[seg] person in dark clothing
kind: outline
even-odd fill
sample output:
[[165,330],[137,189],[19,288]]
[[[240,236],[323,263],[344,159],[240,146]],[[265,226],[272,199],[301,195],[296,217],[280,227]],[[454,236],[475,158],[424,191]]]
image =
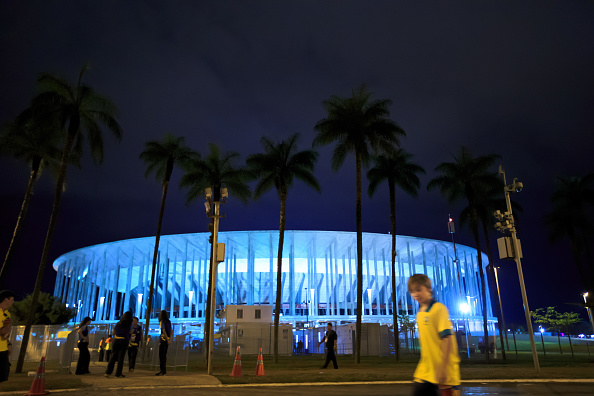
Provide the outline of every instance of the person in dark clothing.
[[89,331],[88,326],[91,322],[91,317],[85,317],[77,327],[77,331],[79,339],[77,346],[79,350],[79,356],[75,373],[77,375],[90,374],[89,368],[90,360],[90,354],[88,348],[89,341],[88,334]]
[[161,333],[159,341],[159,351],[160,371],[154,375],[161,376],[166,375],[166,365],[167,353],[168,347],[171,342],[172,330],[171,323],[169,319],[167,311],[162,310],[159,316],[160,325]]
[[132,322],[132,315],[130,311],[128,311],[121,316],[120,320],[116,325],[113,331],[114,340],[112,344],[112,353],[105,373],[105,377],[109,377],[112,373],[117,360],[116,377],[121,378],[126,377],[122,373],[124,360],[130,339],[130,329]]
[[324,339],[320,344],[324,341],[327,351],[325,364],[321,367],[326,369],[330,361],[334,362],[333,363],[334,369],[338,369],[338,367],[335,353],[337,349],[337,336],[336,332],[332,328],[332,324],[328,322],[327,327],[326,335]]
[[133,372],[135,367],[135,363],[139,346],[142,340],[142,328],[138,321],[139,320],[137,317],[133,317],[132,327],[130,331],[130,340],[128,348],[129,372]]

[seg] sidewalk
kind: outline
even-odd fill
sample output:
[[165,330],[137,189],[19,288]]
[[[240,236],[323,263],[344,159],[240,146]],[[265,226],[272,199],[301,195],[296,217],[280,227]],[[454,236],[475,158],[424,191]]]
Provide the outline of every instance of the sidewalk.
[[[125,378],[115,378],[115,372],[108,378],[104,377],[104,374],[106,366],[106,362],[92,362],[90,366],[90,370],[93,374],[80,376],[83,383],[90,388],[95,389],[126,388],[130,388],[141,387],[146,388],[158,386],[189,386],[212,385],[221,385],[220,381],[213,376],[197,373],[189,373],[182,369],[177,371],[169,370],[166,376],[154,376],[158,370],[149,370],[141,368],[136,369],[131,373],[127,371],[127,365],[124,365],[124,372]],[[73,362],[72,372],[74,372],[77,364]]]

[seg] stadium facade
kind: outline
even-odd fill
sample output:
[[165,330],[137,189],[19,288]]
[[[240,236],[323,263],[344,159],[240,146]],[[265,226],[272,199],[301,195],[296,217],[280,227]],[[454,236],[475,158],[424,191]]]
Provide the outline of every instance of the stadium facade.
[[[324,231],[286,231],[283,255],[282,278],[282,322],[301,323],[327,321],[346,323],[356,320],[356,233]],[[64,254],[54,261],[53,266],[57,273],[54,294],[77,311],[76,321],[88,315],[98,322],[115,321],[123,312],[130,310],[144,321],[152,267],[155,237],[148,237],[113,242],[86,247]],[[450,242],[397,235],[396,288],[398,310],[414,315],[418,307],[407,292],[407,279],[413,273],[423,273],[431,278],[436,299],[446,304],[454,321],[468,324],[471,331],[482,331],[482,307],[476,249],[459,244],[455,246],[459,265],[454,260],[454,246]],[[168,310],[174,322],[204,322],[210,251],[209,232],[161,236],[155,280],[154,318],[161,309]],[[278,231],[236,231],[219,233],[219,242],[226,245],[225,260],[218,265],[216,303],[218,311],[226,305],[273,305],[275,301]],[[363,322],[392,323],[391,278],[391,234],[363,233]],[[493,332],[496,320],[493,316],[489,290],[486,291],[489,327]],[[487,257],[483,254],[484,268],[488,263]]]

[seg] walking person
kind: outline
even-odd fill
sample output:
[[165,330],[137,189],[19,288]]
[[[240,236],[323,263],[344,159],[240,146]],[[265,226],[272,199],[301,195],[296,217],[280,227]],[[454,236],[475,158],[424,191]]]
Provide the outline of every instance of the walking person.
[[100,362],[104,362],[106,344],[105,337],[102,337],[99,343],[99,357],[98,361]]
[[112,343],[113,339],[112,339],[111,335],[109,335],[105,343],[105,348],[106,354],[105,358],[107,362],[109,362],[111,357],[112,347]]
[[159,351],[160,371],[154,375],[158,376],[162,376],[166,375],[166,363],[168,347],[171,342],[172,329],[168,314],[166,310],[162,310],[159,315],[160,327],[161,333],[159,341]]
[[447,308],[442,304],[435,301],[432,294],[431,281],[425,274],[415,274],[408,279],[408,289],[411,297],[419,303],[419,308],[416,319],[418,326],[421,355],[418,365],[413,375],[415,384],[413,390],[413,396],[460,395],[460,376],[458,348]]
[[130,329],[132,322],[132,315],[130,311],[128,311],[121,316],[120,320],[116,325],[113,331],[113,337],[114,339],[112,347],[112,353],[105,373],[105,377],[109,377],[112,373],[117,361],[116,378],[123,378],[126,376],[122,374],[124,360],[130,339]]
[[325,364],[321,368],[325,369],[328,365],[331,360],[333,363],[334,369],[338,369],[338,367],[335,352],[336,354],[337,348],[337,336],[336,332],[332,328],[332,323],[327,323],[327,329],[325,337],[319,345],[323,342],[325,342],[326,349],[327,351]]
[[10,369],[10,356],[12,352],[12,345],[10,341],[10,337],[12,326],[12,321],[10,313],[8,311],[14,303],[15,294],[11,291],[7,290],[2,290],[0,293],[0,383],[8,380]]
[[90,360],[90,355],[88,347],[89,341],[88,333],[89,331],[88,327],[91,322],[91,318],[86,316],[76,328],[79,340],[77,346],[79,350],[79,356],[75,373],[77,375],[90,374],[89,368]]
[[130,332],[130,340],[128,350],[129,372],[133,372],[135,367],[135,363],[138,351],[139,345],[141,344],[142,336],[142,326],[138,323],[139,319],[137,317],[133,317],[132,326]]

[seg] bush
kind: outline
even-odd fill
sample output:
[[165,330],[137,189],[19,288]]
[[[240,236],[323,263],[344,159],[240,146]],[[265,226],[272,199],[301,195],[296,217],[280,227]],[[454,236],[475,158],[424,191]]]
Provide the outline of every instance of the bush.
[[[75,310],[67,307],[62,303],[61,298],[54,297],[47,293],[40,292],[38,300],[38,304],[33,324],[43,325],[62,324],[67,322],[71,319],[75,317]],[[12,317],[12,325],[25,325],[30,310],[32,298],[32,294],[28,294],[23,300],[15,302],[10,310]]]

